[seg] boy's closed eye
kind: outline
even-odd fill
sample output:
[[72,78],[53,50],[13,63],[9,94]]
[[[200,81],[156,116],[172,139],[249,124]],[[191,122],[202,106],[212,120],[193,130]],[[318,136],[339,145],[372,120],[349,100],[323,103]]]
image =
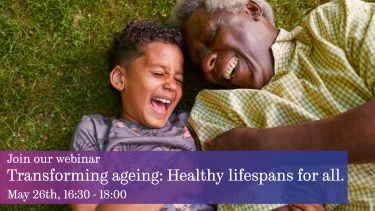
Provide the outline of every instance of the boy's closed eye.
[[178,82],[176,83],[183,84],[183,76],[175,76],[175,80]]
[[159,77],[164,76],[165,72],[162,68],[153,68],[151,71],[151,73],[155,76]]
[[[150,71],[154,76],[159,78],[160,77],[164,77],[165,73],[166,74],[168,73],[162,68],[155,68]],[[179,84],[183,84],[183,78],[182,74],[177,74],[174,78],[175,81]]]

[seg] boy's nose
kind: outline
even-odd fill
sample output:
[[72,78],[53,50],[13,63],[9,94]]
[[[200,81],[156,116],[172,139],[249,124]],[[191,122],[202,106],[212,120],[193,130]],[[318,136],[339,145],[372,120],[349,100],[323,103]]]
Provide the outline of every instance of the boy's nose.
[[168,79],[164,84],[164,88],[167,89],[171,90],[172,91],[176,91],[177,89],[177,85],[178,87],[177,83],[174,78],[170,78],[172,79]]

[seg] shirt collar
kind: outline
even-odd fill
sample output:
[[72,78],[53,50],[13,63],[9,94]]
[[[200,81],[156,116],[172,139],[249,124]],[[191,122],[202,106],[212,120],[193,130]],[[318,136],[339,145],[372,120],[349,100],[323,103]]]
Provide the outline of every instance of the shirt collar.
[[274,43],[271,47],[274,58],[274,69],[275,75],[272,80],[279,77],[276,77],[277,76],[284,73],[289,70],[288,66],[291,61],[293,60],[294,54],[295,44],[296,46],[295,40],[297,36],[301,32],[302,28],[298,27],[293,30],[293,31],[289,32],[281,28],[280,27],[279,32],[277,37]]

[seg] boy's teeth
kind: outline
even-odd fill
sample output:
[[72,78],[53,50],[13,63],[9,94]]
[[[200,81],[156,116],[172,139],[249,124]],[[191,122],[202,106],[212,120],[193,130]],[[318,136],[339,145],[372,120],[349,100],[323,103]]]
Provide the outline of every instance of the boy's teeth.
[[172,101],[167,99],[161,98],[153,98],[153,99],[163,103],[166,104],[170,104],[171,102]]
[[224,73],[223,77],[226,79],[229,79],[227,80],[231,79],[232,74],[234,70],[238,63],[238,57],[234,56],[236,57],[234,57],[229,61],[229,65],[225,72]]

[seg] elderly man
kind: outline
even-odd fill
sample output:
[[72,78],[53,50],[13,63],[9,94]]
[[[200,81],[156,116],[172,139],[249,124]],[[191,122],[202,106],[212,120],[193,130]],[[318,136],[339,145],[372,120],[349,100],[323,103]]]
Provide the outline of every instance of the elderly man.
[[[311,12],[304,20],[301,25],[290,32],[276,28],[273,24],[272,10],[265,0],[225,0],[221,1],[203,0],[183,0],[178,2],[174,10],[174,16],[185,35],[192,62],[202,69],[207,79],[212,82],[233,89],[227,90],[204,90],[197,97],[189,122],[201,141],[205,142],[207,149],[222,150],[348,150],[350,163],[367,163],[375,161],[375,54],[375,7],[373,3],[368,3],[357,0],[336,0],[321,6]],[[349,167],[349,205],[339,205],[340,209],[372,209],[375,205],[375,164],[356,164]],[[332,204],[328,209],[335,208]]]

